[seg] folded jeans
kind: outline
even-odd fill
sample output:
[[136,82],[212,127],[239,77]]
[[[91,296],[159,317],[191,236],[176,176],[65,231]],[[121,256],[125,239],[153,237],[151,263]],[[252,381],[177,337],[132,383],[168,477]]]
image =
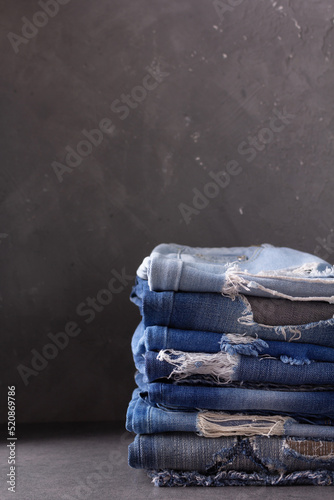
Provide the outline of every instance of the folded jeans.
[[143,327],[154,326],[167,326],[174,329],[187,330],[208,331],[216,333],[236,333],[266,340],[274,340],[314,344],[330,347],[334,347],[334,318],[301,325],[288,325],[280,326],[259,324],[255,322],[249,302],[245,296],[239,295],[234,300],[216,293],[158,292],[150,291],[147,281],[137,278],[136,283],[132,290],[130,298],[139,308],[143,318]]
[[173,349],[181,351],[190,352],[216,353],[222,351],[232,354],[241,354],[251,356],[267,355],[279,359],[285,363],[296,364],[308,364],[312,361],[334,362],[334,348],[327,347],[314,344],[304,344],[293,342],[275,341],[263,340],[239,334],[224,334],[191,330],[172,329],[167,327],[155,326],[145,328],[142,321],[138,326],[132,338],[131,347],[137,369],[137,363],[143,362],[143,356],[148,351],[159,351],[163,349]]
[[269,297],[278,297],[293,300],[322,300],[333,303],[334,268],[330,264],[316,256],[285,247],[275,247],[269,244],[264,244],[260,246],[221,248],[212,248],[192,247],[174,244],[161,244],[153,249],[150,256],[145,258],[136,273],[139,277],[147,280],[151,290],[160,291],[168,290],[194,292],[217,292],[235,296],[241,293],[258,296]]
[[285,385],[312,385],[316,386],[331,385],[334,379],[334,363],[314,362],[309,364],[295,365],[281,362],[281,360],[246,356],[238,354],[231,355],[225,352],[211,353],[197,353],[172,350],[162,350],[157,353],[149,350],[145,355],[145,374],[149,383],[162,378],[170,378],[174,380],[181,381],[193,375],[199,375],[205,377],[207,381],[213,380],[222,384],[233,381]]
[[334,391],[301,391],[297,392],[288,390],[261,390],[224,387],[215,387],[184,385],[179,385],[155,382],[146,384],[149,403],[180,409],[202,409],[241,412],[246,411],[254,413],[258,411],[264,411],[302,415],[311,417],[315,416],[334,419]]
[[245,437],[241,436],[227,436],[209,439],[192,433],[182,432],[170,432],[168,433],[137,435],[134,440],[129,446],[129,465],[134,468],[156,469],[193,470],[206,474],[216,474],[221,471],[261,472],[269,474],[275,474],[292,473],[298,471],[323,469],[334,472],[334,441],[275,436],[270,437],[264,436]]
[[208,438],[243,434],[244,436],[265,435],[269,436],[274,435],[324,439],[334,439],[334,425],[320,425],[309,423],[301,423],[289,416],[275,415],[270,416],[249,414],[235,414],[223,412],[203,410],[193,411],[177,411],[153,405],[148,402],[147,397],[137,388],[133,393],[128,408],[126,418],[126,429],[137,434],[152,434],[166,432],[193,432]]

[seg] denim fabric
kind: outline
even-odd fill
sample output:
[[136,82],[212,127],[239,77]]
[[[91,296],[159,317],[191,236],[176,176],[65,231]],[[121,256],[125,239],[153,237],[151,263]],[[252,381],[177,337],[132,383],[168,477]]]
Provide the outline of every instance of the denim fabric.
[[285,474],[272,474],[252,472],[248,473],[241,471],[226,471],[222,470],[215,474],[201,474],[197,471],[177,471],[168,469],[162,470],[148,470],[147,474],[156,487],[190,487],[197,486],[204,487],[247,486],[290,486],[303,485],[326,486],[333,486],[334,482],[334,472],[321,469],[314,471],[306,470]]
[[316,440],[308,440],[296,438],[258,436],[246,438],[237,436],[214,438],[210,439],[198,436],[192,433],[171,432],[169,433],[137,435],[133,443],[129,444],[129,465],[134,468],[188,470],[208,474],[215,474],[222,470],[227,471],[260,472],[270,474],[281,474],[299,471],[324,469],[334,471],[334,441]]
[[153,382],[149,382],[145,370],[145,360],[139,367],[134,377],[137,385],[142,392],[149,392],[150,385],[160,382],[168,385],[202,387],[212,388],[213,387],[222,388],[251,390],[272,392],[273,397],[275,392],[307,392],[311,393],[316,392],[334,392],[334,385],[325,385],[319,386],[307,384],[299,385],[288,385],[269,383],[258,383],[245,381],[241,382],[237,381],[232,381],[221,383],[216,377],[203,375],[192,375],[186,378],[179,380],[163,378]]
[[223,383],[231,381],[262,383],[285,385],[314,385],[319,386],[332,384],[334,380],[334,363],[327,363],[315,362],[308,365],[293,365],[284,363],[280,360],[261,358],[239,355],[233,355],[223,352],[213,354],[195,353],[185,353],[181,351],[163,350],[158,353],[150,351],[145,354],[145,372],[148,382],[152,382],[162,378],[171,378],[175,380],[181,380],[192,375],[201,375],[215,379],[219,382]]
[[[240,413],[249,415],[254,414],[269,416],[280,414],[280,415],[293,418],[299,423],[315,425],[334,426],[334,413],[330,414],[321,414],[293,411],[288,411],[280,409],[258,409],[254,410],[246,408],[233,410],[227,409],[228,404],[225,405],[225,408],[216,410],[215,408],[193,407],[190,402],[187,406],[181,404],[177,405],[155,402],[149,398],[149,393],[153,385],[157,385],[157,383],[150,383],[144,382],[144,378],[142,373],[136,372],[135,379],[140,394],[150,406],[164,409],[175,412],[180,412],[207,411],[221,411],[233,414]],[[301,388],[295,391],[291,386],[285,388],[269,387],[267,386],[260,388],[255,385],[247,384],[238,385],[229,384],[227,388],[242,389],[246,391],[258,391],[262,392],[266,391],[270,392],[270,399],[275,397],[275,392],[297,392],[306,393],[311,391]],[[330,392],[323,389],[321,392]],[[211,397],[215,396],[211,392]]]
[[162,409],[150,404],[140,391],[139,389],[135,389],[128,407],[126,418],[126,429],[131,432],[134,432],[138,434],[163,432],[172,431],[195,432],[197,431],[196,425],[197,417],[197,413],[192,411],[178,411]]
[[195,248],[174,244],[159,244],[152,252],[150,256],[146,257],[137,271],[137,275],[143,279],[147,279],[151,290],[160,291],[170,290],[177,291],[202,292],[216,292],[234,295],[239,293],[267,297],[279,297],[294,300],[323,300],[334,303],[334,269],[329,263],[313,255],[283,247],[277,247],[267,244],[259,246],[223,248]]
[[131,348],[135,365],[137,368],[142,365],[143,361],[143,356],[147,350],[145,346],[145,328],[142,320],[137,327],[132,337],[131,342]]
[[127,411],[126,428],[138,434],[129,448],[129,465],[136,468],[146,468],[157,485],[291,484],[333,484],[334,477],[334,267],[315,256],[287,248],[278,248],[265,244],[258,247],[200,248],[162,244],[155,248],[138,269],[136,282],[130,298],[140,309],[142,319],[133,336],[131,346],[137,371],[135,378],[138,388],[134,392]]
[[[299,437],[330,439],[334,439],[334,426],[326,425],[307,424],[301,423],[290,417],[282,416],[277,416],[273,417],[269,420],[264,416],[257,416],[258,419],[262,418],[261,425],[257,422],[254,426],[254,415],[248,415],[242,414],[244,422],[237,421],[234,415],[220,412],[194,411],[177,411],[155,406],[149,403],[145,394],[141,393],[139,389],[135,389],[127,411],[126,420],[126,429],[137,434],[147,434],[167,432],[193,432],[208,437],[212,431],[210,428],[210,416],[215,415],[219,418],[220,415],[229,416],[230,418],[229,422],[234,420],[236,425],[233,434],[245,432],[246,422],[251,430],[247,429],[248,435],[264,434],[269,435],[281,435]],[[223,420],[219,424],[221,427],[221,436],[232,434],[227,434],[226,425]],[[215,432],[217,432],[217,425],[215,425]]]
[[202,409],[232,411],[241,412],[246,411],[250,412],[265,411],[301,414],[305,416],[318,416],[334,418],[334,391],[287,391],[260,390],[236,388],[178,385],[163,383],[148,383],[145,388],[148,393],[148,401],[153,404],[163,405],[167,407],[183,409]]
[[274,340],[314,344],[330,347],[334,347],[334,318],[304,325],[269,326],[255,323],[253,317],[249,303],[245,296],[237,296],[234,300],[216,293],[153,292],[149,290],[148,282],[137,277],[136,284],[132,290],[130,298],[140,309],[145,327],[152,326],[168,326],[175,329],[186,330],[208,331],[218,333],[232,333],[241,334],[266,340]]
[[235,340],[237,336],[234,336],[234,340],[232,343],[228,335],[223,335],[218,333],[189,330],[182,330],[172,329],[167,327],[155,326],[145,328],[142,321],[138,326],[132,340],[132,350],[135,360],[142,360],[142,356],[148,351],[159,351],[163,349],[173,349],[188,352],[192,352],[215,353],[221,351],[225,351],[231,354],[237,354],[237,353],[254,356],[267,355],[277,358],[281,358],[285,362],[307,363],[311,361],[334,362],[334,349],[313,344],[300,344],[292,342],[272,341],[262,341],[254,338],[240,337],[240,344]]
[[[299,392],[316,391],[318,386],[302,385],[304,386],[285,386],[274,384],[260,384],[245,382],[242,383],[238,382],[230,382],[225,384],[224,383],[224,388],[239,388],[250,390],[273,391],[284,391]],[[202,376],[193,376],[188,379],[182,380],[182,384],[176,381],[162,380],[163,383],[167,382],[167,385],[180,385],[185,386],[189,385],[193,386],[218,387],[222,385],[212,382],[208,383]],[[148,392],[151,384],[155,384],[157,382],[148,382],[145,372],[145,362],[143,361],[136,372],[134,377],[137,387],[143,392]],[[324,391],[331,391],[333,386],[324,386],[319,390]]]

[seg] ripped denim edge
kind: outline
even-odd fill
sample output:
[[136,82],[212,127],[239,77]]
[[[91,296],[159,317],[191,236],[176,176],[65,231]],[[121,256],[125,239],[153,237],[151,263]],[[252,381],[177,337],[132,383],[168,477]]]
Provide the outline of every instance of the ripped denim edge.
[[319,469],[314,471],[307,470],[299,471],[287,474],[274,475],[256,472],[250,473],[235,471],[221,471],[213,475],[208,475],[200,473],[196,471],[177,471],[169,469],[161,470],[150,469],[146,471],[155,486],[162,487],[184,487],[193,486],[212,487],[235,486],[288,486],[305,485],[328,486],[333,486],[334,482],[334,472],[323,469]]

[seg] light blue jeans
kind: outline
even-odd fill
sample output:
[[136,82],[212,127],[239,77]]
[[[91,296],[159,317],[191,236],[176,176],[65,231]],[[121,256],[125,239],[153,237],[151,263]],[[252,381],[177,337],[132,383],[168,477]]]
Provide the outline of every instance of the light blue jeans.
[[137,271],[138,277],[147,280],[151,290],[161,291],[214,292],[222,293],[233,297],[241,293],[258,296],[269,297],[280,297],[292,300],[322,300],[334,303],[334,269],[330,264],[316,256],[288,248],[264,244],[260,246],[221,248],[209,248],[191,247],[174,244],[159,244],[152,252],[150,256],[145,258]]
[[301,423],[290,417],[279,415],[272,416],[237,414],[219,412],[197,411],[177,411],[153,405],[148,402],[146,395],[137,388],[133,393],[128,407],[126,419],[126,429],[137,434],[152,434],[166,432],[193,432],[205,437],[241,434],[254,435],[276,435],[323,439],[334,439],[334,426]]

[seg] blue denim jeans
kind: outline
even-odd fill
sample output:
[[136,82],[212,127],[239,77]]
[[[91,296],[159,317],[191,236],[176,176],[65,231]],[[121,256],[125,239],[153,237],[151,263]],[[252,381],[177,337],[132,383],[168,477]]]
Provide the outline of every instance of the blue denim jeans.
[[190,410],[203,409],[225,411],[257,413],[259,411],[273,412],[277,414],[285,413],[334,419],[334,391],[304,391],[245,389],[238,387],[215,387],[195,385],[178,385],[167,383],[158,383],[141,384],[141,389],[148,392],[148,401],[152,404],[182,410]]
[[142,314],[144,327],[153,326],[167,326],[171,328],[182,330],[192,330],[208,332],[240,334],[265,340],[294,342],[320,345],[334,348],[334,318],[317,322],[299,325],[273,326],[259,324],[254,321],[250,305],[245,295],[239,295],[233,299],[217,293],[158,292],[150,291],[147,281],[137,278],[136,283],[132,290],[130,298],[139,308]]
[[319,346],[315,344],[300,344],[293,342],[284,342],[267,340],[263,340],[236,334],[224,334],[209,332],[201,332],[193,330],[179,330],[162,326],[150,326],[145,329],[142,321],[138,326],[132,338],[131,344],[132,352],[137,370],[144,363],[144,355],[149,351],[159,351],[163,349],[174,349],[179,351],[190,352],[216,353],[222,351],[232,355],[235,354],[242,354],[248,356],[262,356],[264,355],[279,359],[284,363],[288,363],[298,365],[309,364],[313,361],[321,361],[330,363],[334,363],[334,349],[330,347]]
[[190,352],[217,353],[215,352],[224,351],[230,354],[241,354],[253,356],[266,355],[280,359],[285,363],[307,364],[311,361],[334,362],[334,348],[319,346],[315,344],[303,344],[294,342],[274,341],[266,341],[252,337],[237,335],[233,335],[199,331],[174,329],[160,326],[154,326],[145,328],[142,321],[138,326],[132,339],[132,350],[134,357],[140,356],[144,354],[148,351],[159,351],[163,349],[173,349],[181,351]]
[[192,433],[180,432],[170,432],[166,433],[137,435],[133,443],[129,444],[129,465],[134,468],[157,469],[167,469],[189,471],[195,471],[206,474],[217,474],[220,470],[228,471],[232,470],[250,473],[254,472],[270,474],[284,474],[307,470],[315,471],[320,470],[334,471],[334,441],[316,440],[306,440],[302,438],[256,436],[252,437],[230,436],[209,439]]
[[146,394],[135,388],[127,411],[126,420],[126,429],[137,434],[152,434],[166,432],[193,432],[208,438],[221,436],[240,435],[252,436],[257,435],[265,435],[269,436],[276,435],[324,439],[334,439],[334,425],[320,425],[308,423],[302,423],[288,416],[276,415],[272,416],[237,414],[209,411],[177,411],[153,405],[148,402]]
[[240,294],[268,297],[279,297],[294,300],[322,300],[334,303],[334,269],[330,264],[316,256],[288,248],[282,247],[276,247],[266,244],[259,246],[223,248],[199,248],[173,244],[159,244],[152,252],[150,256],[145,258],[136,273],[139,277],[147,280],[151,290],[158,291],[216,292],[234,296]]
[[129,463],[132,467],[149,469],[156,484],[182,485],[267,484],[288,484],[292,479],[307,484],[327,484],[334,481],[334,386],[330,385],[334,378],[334,318],[327,312],[309,316],[311,323],[296,324],[305,314],[287,314],[285,321],[270,325],[277,312],[269,316],[255,316],[256,308],[263,312],[263,304],[250,296],[293,300],[300,313],[301,309],[297,301],[320,301],[334,304],[334,268],[322,259],[296,250],[265,245],[242,248],[196,248],[163,244],[155,248],[138,269],[136,284],[131,293],[131,300],[139,306],[143,318],[132,339],[132,350],[137,368],[136,381],[140,389],[135,390],[127,412],[127,429],[139,433],[129,448]]
[[[160,383],[167,383],[167,385],[186,386],[190,385],[196,387],[196,386],[203,387],[219,387],[223,386],[212,381],[208,382],[200,376],[194,376],[180,382],[161,379],[156,382],[148,382],[145,372],[145,365],[141,365],[140,370],[136,370],[134,377],[137,387],[143,392],[149,392],[151,384]],[[317,386],[304,385],[302,386],[285,386],[274,384],[264,384],[245,382],[242,383],[238,382],[230,382],[223,385],[224,388],[236,389],[240,389],[268,391],[279,391],[302,392],[300,391],[309,392],[317,392]],[[320,390],[330,392],[333,388],[333,386],[322,386]]]
[[300,365],[293,365],[274,359],[260,358],[236,354],[232,355],[225,352],[211,353],[196,353],[172,350],[162,350],[157,353],[149,350],[145,355],[145,373],[148,382],[153,382],[162,378],[169,378],[173,380],[182,381],[192,376],[201,376],[209,385],[212,380],[217,384],[224,384],[228,382],[247,382],[297,386],[299,385],[330,386],[334,380],[334,363],[317,362]]

